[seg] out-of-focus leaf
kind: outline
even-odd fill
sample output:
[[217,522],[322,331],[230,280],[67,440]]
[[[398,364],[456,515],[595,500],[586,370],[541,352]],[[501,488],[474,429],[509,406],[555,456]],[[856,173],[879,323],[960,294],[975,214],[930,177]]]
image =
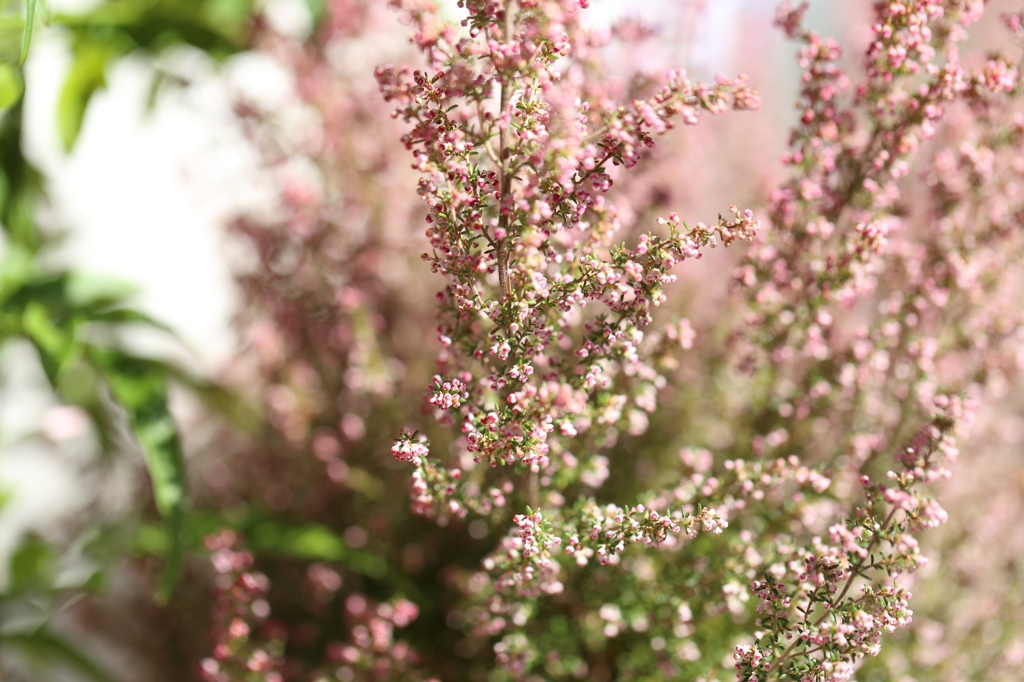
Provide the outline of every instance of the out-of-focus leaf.
[[23,653],[47,667],[59,663],[64,665],[93,682],[116,682],[116,679],[75,646],[45,629],[27,632],[0,633],[0,646],[9,646],[16,647]]
[[0,275],[0,305],[5,313],[27,315],[32,326],[25,328],[26,333],[38,335],[37,342],[59,362],[66,362],[66,351],[59,350],[56,335],[64,335],[63,344],[80,341],[78,333],[80,327],[87,323],[118,324],[137,323],[175,334],[168,326],[144,313],[124,306],[124,301],[136,289],[114,280],[88,276],[75,272],[65,272],[54,275],[34,276],[34,257],[23,249],[14,248],[4,262],[4,268]]
[[241,35],[252,12],[252,0],[208,0],[205,4],[205,16],[212,25],[223,27],[222,30],[228,35],[236,37]]
[[69,271],[65,279],[65,288],[67,299],[74,308],[89,307],[95,307],[99,304],[104,305],[109,305],[122,303],[140,292],[138,285],[116,278],[89,272]]
[[0,274],[0,303],[9,298],[9,309],[26,307],[33,303],[45,306],[50,312],[51,316],[62,325],[88,322],[123,323],[139,323],[175,334],[168,326],[141,312],[125,306],[125,302],[138,289],[121,281],[72,271],[33,277],[32,256],[23,252],[19,255],[22,267],[16,272],[23,273],[8,285],[6,273]]
[[[248,547],[254,551],[271,555],[285,556],[308,561],[339,562],[351,570],[373,578],[380,578],[388,573],[388,565],[385,558],[371,552],[351,548],[346,545],[343,539],[328,527],[312,523],[296,524],[281,519],[249,516],[231,525],[246,536]],[[224,520],[207,518],[205,532],[212,532],[225,525]]]
[[262,423],[261,403],[221,385],[202,379],[171,365],[163,365],[168,377],[188,388],[208,407],[227,418],[232,425],[246,432],[254,432]]
[[51,585],[55,572],[55,558],[51,549],[42,539],[31,534],[21,544],[11,557],[10,564],[10,583],[7,590],[10,594],[24,593],[33,590],[46,590]]
[[20,77],[15,67],[8,63],[0,62],[0,114],[20,100],[23,92],[23,85]]
[[87,106],[94,93],[106,84],[105,75],[108,62],[120,52],[117,40],[109,44],[89,41],[79,43],[74,51],[74,58],[59,99],[57,114],[59,132],[66,151],[70,151],[76,141],[82,126]]
[[20,45],[24,30],[24,16],[0,15],[0,62],[16,64],[20,54]]
[[42,195],[42,177],[38,170],[28,163],[21,151],[22,123],[24,100],[22,99],[0,117],[0,175],[5,186],[0,211],[0,224],[8,239],[8,247],[18,247],[33,255],[41,248],[43,239],[35,224],[35,215],[38,201]]
[[[0,164],[0,212],[1,214],[10,194],[11,186],[4,168]],[[1,116],[3,112],[0,112]]]
[[[104,353],[116,352],[137,365],[179,384],[187,388],[213,411],[228,418],[231,424],[244,431],[254,431],[262,422],[261,405],[231,389],[199,377],[172,364],[156,359],[135,357],[125,351],[116,351],[105,348]],[[138,311],[117,308],[108,312],[90,314],[89,322],[131,323],[139,322],[173,333],[171,329],[162,323]],[[95,350],[101,350],[96,346],[90,346]]]
[[86,361],[81,361],[72,363],[65,367],[58,377],[54,387],[62,400],[68,404],[77,405],[88,410],[98,402],[98,393],[102,385],[100,376],[96,368]]
[[325,527],[311,524],[296,527],[270,520],[266,520],[253,526],[248,533],[250,545],[255,549],[310,560],[339,561],[345,556],[346,548],[343,540]]
[[364,469],[357,467],[351,467],[348,476],[348,483],[351,488],[364,496],[371,501],[376,500],[386,493],[386,488],[383,482]]
[[31,253],[17,245],[10,245],[0,265],[0,310],[4,310],[4,304],[7,298],[19,290],[32,275],[34,268],[34,260]]
[[19,65],[24,64],[27,57],[31,41],[35,17],[35,12],[36,0],[25,0],[25,26],[24,26]]
[[103,310],[89,313],[87,321],[117,324],[138,323],[161,330],[176,336],[176,332],[168,325],[140,311],[130,308],[113,308],[115,309]]
[[72,15],[57,13],[52,18],[52,22],[70,29],[78,40],[96,40],[98,36],[115,34],[132,42],[131,49],[142,49],[156,52],[175,44],[192,45],[217,57],[225,56],[244,48],[248,35],[248,20],[253,3],[249,0],[111,0],[88,12]]
[[309,11],[315,25],[319,25],[324,17],[325,15],[325,0],[304,0],[304,3]]
[[271,555],[285,556],[308,561],[320,561],[337,562],[354,572],[376,579],[387,577],[390,583],[405,585],[408,589],[415,590],[398,571],[391,571],[385,557],[372,552],[348,547],[342,538],[327,527],[319,524],[294,524],[283,520],[264,518],[237,525],[237,529],[244,533],[247,539],[247,546],[254,551]]
[[137,529],[134,539],[134,551],[142,555],[159,556],[166,556],[171,546],[171,539],[165,527],[152,523],[142,523]]
[[[251,513],[246,509],[235,509],[222,512],[194,511],[190,527],[194,532],[193,541],[197,546],[200,538],[226,527],[232,528],[245,536],[247,547],[255,552],[272,556],[288,557],[308,561],[324,561],[341,563],[351,570],[375,578],[380,578],[389,571],[386,558],[373,553],[348,547],[340,536],[326,526],[313,523],[298,523]],[[144,524],[139,527],[134,542],[136,551],[146,554],[161,555],[169,548],[170,540],[164,528],[151,524]]]
[[157,68],[152,75],[147,93],[145,108],[146,114],[152,114],[155,110],[158,99],[164,85],[168,78],[168,74],[165,70]]
[[89,354],[103,370],[107,382],[116,401],[127,411],[130,425],[140,444],[151,480],[155,504],[167,525],[170,541],[158,597],[162,601],[166,601],[178,580],[187,539],[187,502],[185,464],[176,428],[167,406],[167,381],[158,364],[114,352],[93,350]]
[[52,384],[56,384],[61,369],[69,364],[74,348],[73,334],[54,323],[47,308],[38,301],[30,301],[21,316],[22,329],[39,349],[43,367]]

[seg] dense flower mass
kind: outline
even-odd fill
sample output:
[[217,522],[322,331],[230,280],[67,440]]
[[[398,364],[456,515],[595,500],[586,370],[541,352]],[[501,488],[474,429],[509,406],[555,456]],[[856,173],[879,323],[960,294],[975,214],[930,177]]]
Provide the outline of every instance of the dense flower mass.
[[[758,98],[742,79],[718,78],[714,85],[694,84],[681,72],[670,72],[656,95],[617,108],[577,84],[587,63],[573,60],[571,33],[585,43],[594,39],[581,30],[578,3],[512,3],[499,11],[496,5],[469,3],[463,31],[417,5],[406,10],[419,29],[413,39],[430,61],[433,73],[383,67],[376,73],[383,94],[413,130],[402,138],[415,157],[414,167],[425,174],[418,189],[428,207],[427,232],[433,252],[423,256],[451,282],[437,297],[442,309],[438,333],[443,349],[438,365],[459,378],[445,383],[438,376],[430,403],[451,414],[438,415],[443,423],[461,422],[464,447],[478,465],[524,465],[535,475],[553,466],[549,454],[563,450],[558,437],[576,438],[596,427],[610,434],[630,420],[630,432],[643,432],[641,412],[625,408],[654,410],[655,390],[665,379],[641,360],[640,350],[653,308],[665,301],[664,287],[675,280],[672,267],[718,245],[753,238],[759,226],[751,211],[729,206],[730,217],[681,229],[677,215],[658,221],[667,234],[643,233],[635,249],[613,242],[619,225],[614,205],[605,199],[620,166],[629,169],[677,119],[694,125],[702,112],[757,108]],[[437,510],[468,506],[459,489],[490,475],[473,467],[457,486],[440,477],[435,485]],[[405,460],[408,446],[401,444],[394,453]],[[571,476],[577,467],[558,466]],[[587,304],[598,311],[583,317]]]
[[[709,129],[706,113],[751,120],[762,102],[744,75],[699,82],[678,69],[617,79],[607,57],[654,39],[658,32],[633,20],[599,29],[580,0],[460,0],[454,8],[420,0],[388,2],[411,32],[412,51],[378,46],[381,62],[421,60],[419,68],[370,66],[354,56],[394,23],[378,3],[345,0],[306,45],[266,31],[264,48],[294,71],[304,112],[318,121],[306,138],[247,103],[238,110],[286,188],[274,220],[241,220],[235,229],[254,249],[260,267],[242,274],[249,313],[241,320],[253,348],[270,427],[255,455],[264,467],[210,493],[226,509],[255,499],[290,516],[284,527],[249,518],[255,542],[270,536],[294,553],[287,559],[268,555],[281,627],[242,607],[274,593],[233,595],[213,624],[216,648],[202,669],[209,680],[231,669],[310,680],[394,679],[801,680],[899,679],[913,668],[889,645],[910,632],[915,666],[958,664],[913,612],[934,571],[970,572],[975,563],[929,565],[927,543],[939,526],[972,532],[936,487],[957,485],[959,448],[983,402],[1004,397],[1024,366],[1024,320],[1021,313],[1024,120],[1017,104],[1020,73],[1012,52],[969,56],[964,41],[983,17],[984,3],[965,0],[901,0],[872,3],[862,53],[844,58],[842,44],[805,27],[806,4],[780,7],[775,24],[798,45],[800,84],[781,177],[754,211],[755,197],[725,197],[713,214],[686,224],[659,185],[678,176],[665,144]],[[1013,670],[1013,644],[1000,641],[992,671]],[[1024,22],[1014,14],[1003,21],[1019,42]]]
[[[700,113],[758,107],[744,80],[719,77],[714,85],[691,84],[682,72],[671,72],[658,94],[616,109],[573,75],[587,63],[573,56],[591,37],[580,28],[578,3],[466,3],[468,35],[416,4],[408,16],[420,28],[414,37],[433,71],[379,70],[380,89],[412,129],[402,140],[415,156],[433,253],[423,255],[449,282],[440,295],[440,367],[463,378],[458,384],[436,382],[431,403],[460,417],[438,413],[442,424],[461,423],[464,468],[454,476],[424,456],[416,460],[415,509],[434,515],[492,514],[493,505],[478,493],[506,467],[524,467],[522,498],[542,510],[513,518],[519,529],[484,562],[497,581],[476,597],[493,615],[480,626],[490,635],[524,629],[523,601],[562,593],[564,585],[550,549],[561,544],[577,565],[616,564],[629,542],[658,547],[679,531],[723,533],[732,504],[768,487],[770,480],[746,480],[736,491],[718,481],[699,490],[706,503],[663,514],[642,504],[626,509],[563,496],[590,456],[573,454],[581,440],[612,448],[621,432],[643,434],[665,379],[650,363],[644,332],[676,265],[717,245],[758,236],[753,213],[730,207],[731,218],[680,230],[676,214],[658,222],[669,234],[643,233],[634,248],[612,242],[619,226],[614,205],[605,199],[623,169],[631,169],[676,118],[695,125]],[[805,6],[779,9],[778,25],[802,43],[802,113],[785,160],[794,174],[771,198],[772,231],[737,269],[738,291],[747,293],[751,309],[736,340],[741,370],[768,376],[768,418],[778,424],[768,436],[755,435],[753,453],[804,441],[800,422],[856,430],[832,443],[863,443],[855,465],[836,472],[872,471],[870,458],[934,401],[942,412],[958,401],[936,392],[950,381],[935,374],[934,361],[943,351],[931,334],[951,293],[932,259],[914,263],[915,281],[897,284],[884,266],[890,252],[908,256],[915,236],[901,237],[900,185],[922,143],[934,137],[943,114],[958,101],[980,108],[1016,88],[1016,67],[1004,58],[990,59],[976,75],[961,66],[956,45],[981,12],[980,4],[935,1],[878,3],[861,84],[839,71],[840,46],[800,27]],[[860,473],[865,502],[828,528],[829,545],[815,535],[807,548],[751,541],[772,571],[750,588],[761,597],[761,644],[736,649],[740,678],[761,679],[775,670],[806,679],[849,679],[860,656],[878,654],[880,633],[909,622],[908,595],[893,584],[874,585],[876,571],[895,576],[925,563],[910,532],[938,526],[947,514],[918,487],[948,474],[931,456],[951,452],[952,421],[942,416],[894,456],[905,469],[886,473],[887,485]],[[534,655],[520,634],[508,634],[496,650],[508,671],[519,675],[532,665]],[[889,388],[897,401],[916,396],[893,424],[879,403]],[[840,315],[876,297],[882,318]],[[802,456],[827,468],[839,453],[819,446]],[[866,578],[859,599],[844,599],[852,584]],[[407,460],[408,441],[399,441],[395,455]],[[727,460],[723,465],[742,472],[743,460]],[[787,564],[800,569],[787,584]]]
[[240,679],[269,682],[282,682],[283,678],[280,672],[283,643],[280,638],[265,634],[263,638],[254,637],[255,631],[264,625],[271,609],[265,598],[270,584],[265,575],[249,570],[253,562],[252,554],[237,549],[237,537],[230,530],[205,538],[205,546],[211,553],[211,563],[216,573],[215,584],[217,590],[213,615],[213,633],[216,640],[212,656],[201,661],[202,678],[207,682],[228,682]]

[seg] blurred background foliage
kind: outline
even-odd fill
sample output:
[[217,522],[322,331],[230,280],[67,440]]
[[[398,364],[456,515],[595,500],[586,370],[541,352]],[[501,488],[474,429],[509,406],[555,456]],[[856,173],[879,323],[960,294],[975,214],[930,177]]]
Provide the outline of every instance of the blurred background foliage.
[[[74,146],[91,99],[105,85],[107,72],[115,61],[135,53],[155,56],[171,48],[189,44],[219,60],[249,46],[252,5],[248,0],[113,0],[74,14],[50,10],[44,1],[26,0],[0,4],[0,226],[3,230],[0,270],[0,346],[29,343],[59,403],[80,408],[89,416],[98,437],[100,466],[117,454],[140,452],[150,477],[153,508],[161,521],[129,531],[96,527],[89,519],[71,524],[75,529],[59,544],[31,533],[11,555],[7,584],[0,593],[0,658],[17,654],[35,679],[51,679],[61,667],[75,671],[83,678],[101,681],[116,679],[87,652],[49,627],[52,620],[88,593],[105,588],[111,565],[129,550],[161,557],[162,575],[156,593],[157,601],[166,602],[180,577],[184,556],[211,523],[192,518],[180,439],[167,405],[170,384],[184,386],[219,411],[244,420],[239,401],[227,390],[162,359],[136,356],[120,339],[125,328],[147,326],[173,336],[166,326],[131,306],[132,288],[98,274],[55,268],[47,255],[61,235],[40,225],[37,218],[46,200],[46,179],[23,154],[24,91],[33,85],[26,82],[24,66],[33,35],[43,30],[64,34],[73,59],[61,89],[54,125],[67,152]],[[164,80],[158,71],[154,76],[153,91],[156,96]],[[15,674],[0,663],[0,674]]]

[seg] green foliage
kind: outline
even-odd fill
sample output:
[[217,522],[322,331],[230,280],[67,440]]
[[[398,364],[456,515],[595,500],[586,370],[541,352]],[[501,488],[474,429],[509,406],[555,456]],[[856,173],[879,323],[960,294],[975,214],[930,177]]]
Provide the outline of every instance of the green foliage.
[[[169,384],[182,384],[218,411],[227,414],[241,427],[254,423],[253,410],[223,388],[162,361],[138,357],[115,343],[128,325],[169,331],[164,325],[126,304],[134,290],[102,278],[46,267],[41,259],[51,240],[36,224],[36,212],[45,198],[45,177],[27,161],[21,148],[25,78],[22,66],[29,53],[37,11],[37,0],[25,0],[17,16],[0,14],[0,226],[4,237],[0,260],[0,344],[26,339],[34,346],[47,379],[60,401],[83,408],[91,418],[105,457],[123,448],[124,424],[139,445],[150,476],[155,507],[163,522],[148,526],[150,546],[159,545],[164,567],[157,598],[166,602],[178,581],[185,555],[199,537],[191,531],[185,465],[177,430],[168,409]],[[252,0],[113,0],[79,15],[57,14],[43,20],[68,36],[72,59],[60,96],[55,120],[66,151],[76,142],[93,95],[106,85],[107,70],[117,59],[139,51],[154,55],[174,45],[192,45],[219,59],[247,46]],[[99,563],[80,580],[70,582],[61,572],[64,550],[32,535],[25,539],[11,558],[8,585],[0,594],[0,654],[16,652],[38,680],[51,677],[58,667],[95,682],[111,682],[115,679],[87,654],[53,632],[49,621],[79,595],[102,587],[104,563],[114,560],[109,545],[118,543],[117,534],[99,534]],[[307,556],[324,556],[346,551],[340,539],[314,527],[262,535]],[[0,511],[10,492],[0,490]],[[371,557],[365,564],[378,566]]]
[[56,559],[51,548],[44,541],[37,537],[31,536],[24,541],[12,557],[10,563],[10,582],[7,591],[15,594],[36,591],[45,591],[53,581],[56,571]]
[[186,505],[184,462],[175,427],[167,409],[166,395],[168,369],[165,363],[133,357],[125,352],[98,346],[86,340],[88,325],[100,321],[148,322],[144,314],[123,306],[123,301],[101,291],[86,295],[75,284],[78,278],[67,272],[54,275],[38,275],[30,268],[22,268],[24,279],[4,282],[0,304],[0,313],[5,321],[0,342],[13,337],[25,338],[35,346],[47,377],[59,396],[67,402],[79,405],[91,415],[105,444],[111,445],[116,425],[105,405],[104,394],[107,390],[126,412],[127,420],[142,449],[153,484],[154,497],[159,511],[171,529],[172,545],[160,594],[165,599],[178,576],[184,544]]
[[8,2],[0,3],[0,64],[21,66],[27,57],[35,26],[37,10],[37,0],[25,0],[21,2],[12,3]]
[[10,64],[4,62],[0,62],[0,115],[20,100],[23,93],[23,84],[18,70]]
[[57,664],[71,669],[86,679],[95,682],[116,682],[116,679],[98,665],[83,651],[66,640],[45,629],[26,632],[0,633],[0,651],[5,645],[16,648],[34,663],[39,670],[48,670]]
[[[373,551],[349,547],[341,537],[327,526],[315,523],[295,522],[251,511],[247,508],[238,508],[225,513],[198,511],[191,513],[189,527],[189,549],[199,550],[199,538],[229,527],[246,537],[246,547],[262,555],[308,562],[322,561],[341,564],[347,569],[370,578],[381,579],[393,571],[385,557]],[[134,550],[145,555],[165,556],[172,549],[173,539],[164,525],[145,523],[137,529],[134,539]]]
[[86,41],[74,46],[74,59],[61,92],[57,113],[57,123],[60,136],[66,151],[70,151],[80,132],[88,104],[95,92],[106,85],[105,75],[108,62],[119,55],[123,49],[114,41],[108,43]]
[[102,369],[104,377],[114,397],[127,411],[130,424],[141,446],[152,483],[153,493],[157,508],[167,525],[171,540],[158,596],[161,601],[166,601],[178,580],[184,553],[187,519],[187,496],[185,476],[185,465],[177,432],[167,406],[167,382],[161,364],[132,357],[122,353],[97,351],[92,354]]
[[106,85],[106,70],[111,63],[128,54],[139,51],[155,54],[175,45],[190,45],[203,50],[216,58],[222,58],[244,47],[248,38],[248,24],[253,0],[113,0],[81,15],[55,15],[52,23],[70,32],[73,61],[61,93],[57,114],[58,129],[66,150],[71,150],[80,132],[88,104],[94,94]]
[[35,19],[36,0],[25,0],[25,23],[24,27],[19,60],[19,65],[23,64],[27,57],[32,36]]
[[115,448],[118,416],[109,409],[108,393],[124,411],[124,416],[141,449],[150,475],[156,507],[166,523],[170,540],[159,598],[166,601],[177,580],[186,545],[188,515],[185,464],[178,435],[167,405],[167,384],[176,378],[227,405],[231,402],[224,391],[164,362],[134,356],[120,348],[103,346],[90,341],[90,331],[97,323],[107,325],[142,324],[159,329],[167,329],[141,312],[125,306],[124,295],[96,280],[65,271],[56,275],[36,274],[32,268],[22,268],[20,278],[14,275],[20,269],[5,270],[7,281],[0,281],[0,314],[6,323],[0,331],[0,341],[14,337],[27,338],[35,347],[47,377],[62,401],[82,407],[91,416],[106,450]]
[[[63,402],[80,406],[91,416],[105,451],[114,451],[119,416],[110,409],[110,397],[125,411],[123,416],[140,446],[150,475],[156,507],[166,524],[169,541],[159,598],[167,599],[178,577],[186,544],[188,516],[185,465],[177,432],[167,406],[167,387],[171,380],[186,384],[204,398],[245,422],[248,412],[224,390],[163,362],[136,357],[119,348],[101,345],[91,340],[97,328],[104,328],[114,336],[123,325],[142,325],[165,330],[163,325],[125,304],[130,291],[71,271],[54,272],[42,267],[38,259],[48,240],[35,224],[35,211],[43,196],[43,178],[21,153],[23,75],[20,68],[0,62],[0,222],[8,241],[0,268],[0,344],[19,337],[34,345],[49,382]],[[138,50],[155,53],[174,45],[189,44],[220,58],[245,46],[251,0],[113,0],[79,15],[54,14],[51,23],[64,29],[70,38],[73,59],[60,98],[57,114],[59,134],[68,151],[77,139],[92,95],[106,84],[106,69],[116,59]],[[20,64],[28,53],[36,7],[35,0],[27,0]]]
[[0,653],[16,651],[36,674],[38,679],[47,679],[56,667],[71,669],[82,678],[96,682],[113,682],[115,678],[92,660],[88,654],[53,632],[50,626],[52,618],[70,603],[69,595],[87,586],[94,576],[88,573],[80,574],[85,580],[69,582],[66,575],[61,574],[60,558],[55,548],[38,536],[30,535],[22,543],[9,561],[9,582],[0,595]]
[[43,179],[40,173],[25,160],[20,147],[22,132],[22,103],[18,100],[6,113],[0,114],[0,224],[7,238],[3,271],[0,275],[0,288],[4,282],[25,276],[25,272],[32,269],[35,255],[42,246],[42,235],[36,227],[34,217],[35,210],[42,196]]

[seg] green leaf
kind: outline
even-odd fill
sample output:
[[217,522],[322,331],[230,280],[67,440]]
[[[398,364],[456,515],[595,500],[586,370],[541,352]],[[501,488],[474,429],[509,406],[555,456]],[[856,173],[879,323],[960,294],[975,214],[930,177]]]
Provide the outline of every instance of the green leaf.
[[55,571],[56,560],[50,547],[39,537],[30,534],[21,544],[12,556],[10,562],[10,582],[7,591],[10,595],[34,590],[46,590],[51,586]]
[[169,543],[158,598],[162,603],[168,599],[179,577],[187,540],[187,498],[185,464],[177,431],[167,405],[167,381],[159,364],[117,353],[92,349],[91,355],[103,369],[105,378],[116,401],[127,411],[130,425],[140,445],[151,480],[156,507],[166,523],[169,534]]
[[28,250],[18,245],[8,245],[7,251],[0,265],[0,308],[1,310],[7,298],[20,289],[31,277],[34,271],[35,263],[33,256]]
[[[239,532],[246,538],[246,547],[259,554],[291,558],[306,561],[323,561],[340,563],[350,570],[377,579],[390,574],[389,581],[405,582],[399,572],[391,572],[386,558],[372,551],[346,546],[344,539],[328,526],[314,523],[297,523],[252,512],[245,506],[221,512],[198,512],[194,514],[193,527],[197,535],[208,535],[228,526]],[[165,542],[149,529],[141,529],[135,543],[140,550],[150,546],[158,551]],[[415,591],[415,586],[405,585],[408,591]]]
[[157,52],[174,45],[188,44],[205,51],[216,59],[224,57],[246,47],[250,36],[252,0],[107,0],[91,11],[75,14],[55,13],[51,22],[71,30],[77,41],[101,43],[112,39],[125,43],[124,52],[138,49]]
[[19,66],[24,63],[27,57],[31,40],[34,22],[36,0],[25,0],[25,13],[26,17],[22,40],[21,52],[19,62]]
[[245,432],[254,433],[263,423],[261,404],[257,401],[252,400],[252,396],[243,396],[229,388],[195,376],[172,365],[161,364],[167,377],[179,383],[191,391],[210,409],[228,418],[231,424]]
[[134,551],[142,555],[161,556],[166,556],[171,547],[171,539],[164,526],[151,523],[143,523],[137,529],[134,539]]
[[140,289],[136,284],[117,278],[89,272],[71,271],[67,273],[65,286],[67,298],[72,307],[105,306],[121,303],[139,293]]
[[388,571],[387,561],[382,557],[365,551],[352,549],[345,545],[344,540],[327,527],[317,524],[306,524],[296,525],[273,519],[264,519],[241,528],[248,538],[248,545],[255,551],[292,557],[302,560],[340,562],[351,570],[373,578],[382,578]]
[[267,520],[253,526],[249,532],[249,543],[253,548],[273,553],[286,555],[307,560],[338,561],[345,557],[346,549],[344,541],[326,527],[312,524],[297,527],[278,522]]
[[174,330],[168,325],[140,311],[130,308],[117,308],[93,312],[88,315],[88,321],[93,322],[120,324],[139,323],[177,336]]
[[73,62],[60,96],[57,114],[58,129],[66,151],[70,151],[80,133],[88,103],[95,92],[106,85],[105,74],[108,61],[118,53],[114,46],[98,42],[85,42],[76,47]]
[[116,679],[80,650],[65,640],[44,629],[28,632],[0,633],[0,646],[13,646],[22,650],[26,655],[41,662],[48,667],[56,663],[61,663],[93,682],[116,682]]
[[[252,0],[209,0],[204,4],[205,16],[210,25],[221,27],[226,35],[235,36],[241,35],[252,11]],[[322,15],[323,0],[305,0],[306,5],[320,3]]]
[[102,390],[102,382],[100,374],[95,367],[80,357],[76,362],[70,363],[62,369],[53,387],[60,399],[69,404],[78,406],[90,411],[94,408],[99,408],[101,401],[99,397]]
[[61,369],[69,364],[75,345],[72,333],[56,325],[51,318],[50,311],[38,301],[31,301],[25,308],[21,318],[22,328],[39,350],[43,366],[51,382],[55,384]]
[[17,103],[20,100],[23,93],[23,85],[20,77],[15,67],[8,63],[0,62],[0,115],[5,110]]

